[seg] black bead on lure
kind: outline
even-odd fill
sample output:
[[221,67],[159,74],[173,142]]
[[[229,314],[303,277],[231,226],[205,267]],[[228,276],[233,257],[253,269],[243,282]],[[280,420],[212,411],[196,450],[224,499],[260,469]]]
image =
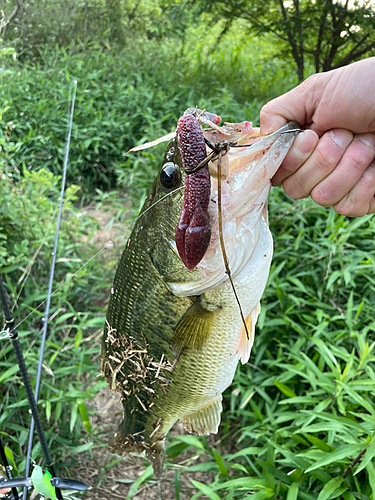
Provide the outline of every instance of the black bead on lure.
[[188,270],[194,269],[203,258],[209,245],[211,236],[211,229],[207,212],[210,199],[211,186],[209,170],[207,164],[195,172],[188,173],[206,159],[206,146],[201,126],[196,118],[192,115],[187,115],[180,118],[177,125],[178,138],[183,166],[187,174],[185,178],[184,193],[181,215],[175,230],[175,240],[178,252]]

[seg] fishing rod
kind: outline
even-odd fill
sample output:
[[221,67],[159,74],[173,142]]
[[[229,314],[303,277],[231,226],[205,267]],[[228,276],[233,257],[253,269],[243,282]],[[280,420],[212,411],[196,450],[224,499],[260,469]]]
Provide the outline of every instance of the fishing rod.
[[[1,333],[0,338],[9,338],[12,342],[25,388],[32,415],[26,463],[26,478],[12,479],[8,462],[7,463],[5,452],[0,455],[6,467],[8,480],[1,483],[5,487],[12,488],[14,500],[20,499],[16,487],[23,487],[23,500],[27,499],[27,488],[33,485],[38,493],[53,499],[64,500],[60,488],[84,491],[88,486],[79,481],[63,479],[56,477],[55,471],[38,410],[37,404],[46,339],[56,257],[60,227],[68,161],[73,118],[77,81],[74,81],[74,88],[64,160],[62,183],[56,232],[53,252],[44,322],[36,382],[35,395],[33,392],[21,347],[16,326],[13,319],[2,277],[0,273],[0,296],[5,316],[6,329]],[[36,427],[37,432],[47,467],[52,474],[43,468],[36,465],[32,474],[29,478],[30,462],[34,429]]]
[[[0,297],[5,317],[6,331],[13,345],[27,397],[32,414],[42,450],[47,466],[51,471],[54,476],[56,475],[43,427],[37,405],[34,396],[29,376],[26,366],[19,339],[17,330],[15,326],[3,280],[1,273],[0,274]],[[61,492],[57,488],[56,493],[58,500],[63,500]],[[23,499],[26,499],[27,489],[26,490],[26,496],[24,491]]]
[[0,484],[9,488],[15,489],[18,487],[22,487],[27,488],[33,486],[36,492],[45,498],[49,498],[51,500],[56,500],[58,489],[74,490],[79,491],[86,491],[88,487],[86,484],[80,481],[56,477],[52,477],[51,473],[47,470],[35,464],[33,473],[32,473],[31,477],[11,479],[1,483]]

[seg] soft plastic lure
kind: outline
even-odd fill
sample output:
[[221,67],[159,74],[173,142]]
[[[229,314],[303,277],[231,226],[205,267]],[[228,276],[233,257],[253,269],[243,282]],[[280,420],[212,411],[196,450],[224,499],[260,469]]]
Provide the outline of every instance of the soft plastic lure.
[[206,159],[206,145],[201,126],[194,115],[184,115],[178,120],[177,131],[183,166],[186,173],[182,209],[180,218],[175,230],[175,240],[179,255],[188,270],[194,269],[204,256],[209,245],[211,236],[211,229],[207,213],[210,200],[211,185],[208,164],[195,172],[195,168]]

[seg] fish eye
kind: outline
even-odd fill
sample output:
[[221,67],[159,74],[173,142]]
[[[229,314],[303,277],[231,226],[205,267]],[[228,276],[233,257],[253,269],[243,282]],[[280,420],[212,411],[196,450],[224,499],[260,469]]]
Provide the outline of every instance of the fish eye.
[[166,162],[163,166],[160,175],[160,182],[163,187],[169,190],[175,188],[180,185],[181,180],[181,176],[179,166],[172,162]]

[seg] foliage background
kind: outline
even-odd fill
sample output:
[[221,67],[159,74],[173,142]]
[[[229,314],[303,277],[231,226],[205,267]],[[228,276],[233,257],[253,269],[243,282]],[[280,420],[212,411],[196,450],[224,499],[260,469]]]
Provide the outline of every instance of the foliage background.
[[[7,0],[2,31],[0,95],[0,266],[13,302],[16,322],[24,320],[19,329],[30,374],[34,379],[43,311],[46,294],[67,126],[70,85],[74,79],[79,80],[62,229],[59,248],[40,405],[56,465],[68,476],[70,469],[88,461],[97,447],[105,447],[105,429],[93,428],[90,402],[105,386],[99,372],[99,346],[109,289],[119,254],[95,246],[91,239],[98,224],[82,207],[89,203],[112,210],[114,222],[133,220],[157,170],[164,146],[130,158],[124,154],[132,146],[172,131],[181,112],[188,106],[206,107],[229,121],[252,120],[256,125],[262,104],[296,85],[300,76],[285,45],[280,44],[272,33],[253,29],[243,17],[227,20],[203,3],[196,6],[182,1],[80,1],[30,0],[26,3]],[[225,392],[223,420],[217,441],[187,435],[170,438],[165,466],[174,473],[174,498],[238,499],[253,495],[254,499],[375,499],[374,323],[374,218],[349,219],[305,200],[294,202],[275,188],[270,197],[270,217],[276,252],[263,301],[251,363],[238,369],[232,386]],[[0,341],[0,435],[6,441],[15,472],[24,472],[29,415],[27,402],[9,342]],[[152,478],[151,468],[147,467],[126,493],[130,499]],[[99,475],[101,484],[106,472],[121,458],[110,459]],[[33,459],[41,459],[39,443],[34,444]],[[312,62],[304,66],[304,76],[315,70]],[[311,34],[305,33],[306,48],[311,46]]]

